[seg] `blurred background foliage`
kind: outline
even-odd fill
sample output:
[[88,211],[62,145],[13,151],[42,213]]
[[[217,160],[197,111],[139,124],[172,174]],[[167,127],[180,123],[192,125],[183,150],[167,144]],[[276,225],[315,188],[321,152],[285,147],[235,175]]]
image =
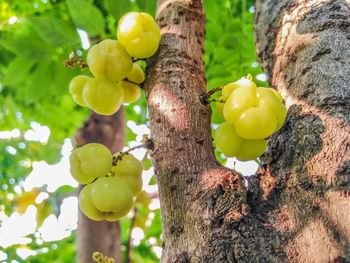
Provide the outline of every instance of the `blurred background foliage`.
[[[156,8],[156,0],[7,0],[0,0],[0,9],[0,170],[0,262],[74,262],[76,251],[75,241],[76,231],[74,226],[65,238],[52,241],[48,241],[40,237],[39,228],[44,226],[48,218],[53,215],[59,218],[63,201],[74,194],[75,188],[71,185],[60,185],[57,189],[51,190],[45,184],[37,187],[26,189],[25,184],[27,177],[32,173],[36,163],[45,162],[52,165],[60,162],[62,158],[62,147],[68,138],[72,138],[75,132],[89,115],[89,110],[78,106],[73,101],[67,89],[70,79],[79,74],[90,74],[85,70],[65,68],[63,63],[73,51],[78,56],[86,57],[88,44],[92,45],[106,38],[115,38],[116,23],[124,13],[132,10],[147,12],[155,16]],[[262,73],[256,57],[253,36],[253,0],[232,0],[220,1],[204,0],[206,14],[205,65],[208,89],[234,81],[250,73],[260,85],[266,86],[266,76]],[[161,247],[161,222],[159,209],[153,209],[150,216],[149,204],[139,205],[135,218],[121,219],[123,248],[127,247],[131,225],[143,231],[142,238],[132,246],[132,262],[158,262],[156,250],[151,248]],[[34,230],[25,236],[25,241],[21,240],[4,245],[1,240],[7,239],[5,219],[10,220],[23,214],[32,207],[35,211],[35,223]],[[126,106],[127,132],[126,141],[129,146],[143,139],[133,128],[148,125],[146,103],[144,96],[139,102]],[[213,103],[213,124],[221,123],[222,119],[217,113]],[[147,169],[151,166],[149,159],[144,161]],[[148,184],[156,184],[153,176]],[[224,156],[217,154],[218,158],[224,162]],[[25,255],[21,251],[32,251]]]

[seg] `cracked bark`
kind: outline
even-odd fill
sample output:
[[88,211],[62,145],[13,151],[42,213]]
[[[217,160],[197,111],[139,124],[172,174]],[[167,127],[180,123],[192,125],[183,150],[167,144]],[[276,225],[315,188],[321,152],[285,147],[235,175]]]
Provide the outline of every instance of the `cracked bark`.
[[[92,262],[92,256],[93,252],[97,251],[115,259],[117,263],[122,262],[121,244],[120,235],[120,227],[119,222],[111,222],[103,221],[97,222],[89,219],[79,211],[78,220],[77,247],[78,245],[77,262],[81,263]],[[124,111],[122,107],[116,114],[109,116],[105,116],[99,115],[93,112],[85,123],[83,127],[76,132],[75,137],[75,144],[79,147],[92,142],[104,144],[106,146],[114,153],[122,149],[124,142]],[[81,187],[79,187],[80,192]]]
[[349,3],[344,1],[257,1],[256,30],[258,53],[265,68],[270,75],[272,85],[281,91],[289,107],[286,125],[272,139],[264,159],[271,166],[263,165],[257,174],[249,179],[249,189],[245,188],[244,180],[238,173],[223,167],[216,161],[213,153],[210,126],[210,108],[201,104],[199,98],[205,91],[205,81],[202,55],[205,17],[200,0],[158,0],[157,20],[162,34],[160,47],[156,55],[148,61],[148,72],[145,87],[150,117],[151,133],[155,146],[152,156],[158,182],[163,224],[164,242],[161,262],[350,262],[350,236],[349,167],[350,163],[349,92],[350,75],[349,58]]
[[288,117],[285,127],[270,141],[269,150],[265,157],[271,164],[270,172],[276,186],[271,191],[279,205],[270,214],[270,220],[276,227],[285,247],[284,251],[290,262],[350,262],[350,106],[350,30],[350,2],[345,0],[275,1],[259,0],[256,4],[256,17],[255,26],[257,51],[265,69],[270,75],[271,84],[281,92],[289,107]]

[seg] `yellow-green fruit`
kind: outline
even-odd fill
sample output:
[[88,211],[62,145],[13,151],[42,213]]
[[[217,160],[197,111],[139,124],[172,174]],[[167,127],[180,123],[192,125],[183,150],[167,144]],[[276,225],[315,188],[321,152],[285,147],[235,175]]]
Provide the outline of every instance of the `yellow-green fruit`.
[[135,200],[135,204],[138,205],[140,205],[146,208],[150,205],[151,201],[152,201],[150,196],[144,191],[142,191],[142,192],[138,194]]
[[135,196],[141,192],[142,188],[142,166],[141,162],[132,155],[130,154],[122,154],[118,152],[112,156],[117,160],[115,167],[113,164],[112,171],[116,173],[115,174],[116,177],[122,179],[128,186],[132,192]]
[[123,89],[115,83],[111,81],[107,80],[99,79],[95,78],[88,81],[85,85],[83,89],[83,98],[86,105],[97,113],[103,115],[111,115],[118,111],[118,110],[122,104],[124,98],[123,93]]
[[130,56],[126,50],[123,45],[116,40],[106,39],[97,44],[90,48],[87,57],[87,61],[89,68],[93,75],[97,78],[103,79],[107,79],[113,81],[118,81],[123,79],[129,74],[132,69],[133,62]]
[[130,55],[137,58],[147,58],[152,56],[157,50],[159,45],[160,39],[160,30],[157,24],[152,16],[146,13],[133,12],[129,12],[122,17],[119,21],[117,31],[117,36],[118,40],[122,43]]
[[91,182],[96,178],[92,176],[83,172],[81,166],[81,161],[78,153],[80,149],[77,149],[73,151],[70,156],[70,172],[73,178],[79,182],[81,184],[87,184]]
[[142,69],[139,64],[135,63],[133,63],[133,66],[131,72],[127,75],[127,79],[132,82],[138,84],[142,83],[144,81],[145,77],[144,73]]
[[86,215],[89,218],[96,221],[100,221],[105,219],[105,214],[97,209],[92,202],[90,194],[92,185],[90,184],[84,187],[80,192],[79,197],[79,207],[82,213]]
[[216,102],[216,104],[217,110],[220,115],[223,115],[223,112],[224,102],[220,102],[223,101],[224,101],[224,97],[223,95],[219,97],[218,100],[220,100]]
[[125,206],[123,209],[117,212],[113,212],[105,213],[105,220],[110,221],[108,222],[113,222],[118,220],[123,217],[124,217],[128,214],[131,209],[131,206]]
[[216,104],[217,109],[219,113],[219,114],[223,116],[223,111],[224,103],[227,99],[232,92],[236,89],[239,88],[239,85],[234,82],[233,82],[224,86],[222,90],[222,95],[217,99],[224,102],[221,102],[217,101]]
[[257,87],[255,83],[251,80],[247,78],[244,77],[242,78],[235,82],[235,83],[240,86],[238,87],[247,88],[251,88],[255,90],[256,90]]
[[260,108],[266,108],[268,109],[275,114],[277,123],[276,126],[276,130],[278,130],[283,126],[287,113],[286,107],[284,105],[275,94],[272,90],[270,94],[266,94],[258,97],[259,105]]
[[271,88],[259,87],[257,89],[257,95],[258,99],[259,99],[265,96],[269,96],[268,95],[276,97],[278,100],[278,101],[282,102],[282,97],[279,93],[279,92]]
[[263,139],[268,137],[276,130],[277,124],[276,120],[276,116],[271,110],[267,108],[257,107],[246,109],[235,122],[235,127],[238,135],[246,139],[252,140]]
[[233,83],[230,83],[224,86],[222,90],[222,95],[225,101],[227,99],[232,92],[236,89],[240,87],[236,82],[231,82]]
[[215,138],[214,136],[215,143],[218,149],[227,156],[230,157],[234,157],[239,152],[243,139],[236,133],[235,128],[228,123],[224,121],[217,129],[215,133]]
[[235,123],[240,116],[242,112],[246,110],[251,107],[254,107],[258,105],[258,102],[256,94],[256,87],[252,85],[248,86],[250,87],[240,87],[236,89],[230,94],[225,103],[223,109],[223,115],[226,121],[232,125],[235,125]]
[[270,88],[275,95],[279,100],[281,102],[283,102],[283,99],[281,95],[277,90]]
[[112,164],[112,157],[111,153],[107,147],[101,144],[95,143],[90,143],[83,146],[72,151],[70,158],[70,170],[72,175],[78,182],[82,184],[86,184],[91,182],[95,179],[106,175],[111,170]]
[[141,94],[141,90],[139,86],[135,84],[125,81],[121,81],[117,83],[119,84],[118,85],[123,91],[123,97],[124,97],[123,101],[126,103],[133,103],[137,101],[140,98]]
[[241,161],[255,160],[265,152],[268,144],[267,140],[243,140],[243,142],[241,146],[240,151],[237,153],[236,158]]
[[84,75],[80,75],[75,77],[70,81],[69,87],[69,91],[72,95],[73,99],[78,105],[82,106],[86,106],[85,102],[83,100],[82,96],[83,88],[87,81],[91,79],[90,77]]
[[99,211],[104,212],[119,213],[123,216],[130,210],[133,202],[133,196],[129,188],[125,182],[121,179],[117,177],[103,177],[98,179],[92,183],[91,194],[91,199],[94,205]]

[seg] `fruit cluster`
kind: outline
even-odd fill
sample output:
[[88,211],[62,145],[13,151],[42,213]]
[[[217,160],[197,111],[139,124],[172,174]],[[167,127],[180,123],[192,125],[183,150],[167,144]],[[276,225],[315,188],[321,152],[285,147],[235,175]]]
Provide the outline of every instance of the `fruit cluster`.
[[222,123],[216,131],[214,140],[218,149],[228,157],[235,157],[240,161],[254,160],[264,153],[267,147],[267,138],[282,127],[286,117],[287,112],[281,96],[276,90],[269,88],[259,87],[248,77],[228,84],[223,87],[221,95],[216,103],[218,111],[224,118],[226,122]]
[[72,79],[69,85],[69,90],[77,104],[89,107],[97,113],[103,115],[110,115],[118,111],[122,103],[132,103],[137,101],[141,95],[140,84],[144,81],[145,77],[142,69],[139,64],[133,62],[133,59],[142,59],[151,57],[157,51],[160,40],[160,30],[153,17],[146,13],[132,12],[126,14],[120,19],[117,29],[117,37],[119,41],[108,39],[104,40],[90,48],[87,57],[87,64],[94,78],[91,78],[85,75],[80,75]]
[[95,143],[90,143],[72,151],[70,158],[70,170],[73,177],[81,184],[85,184],[79,195],[79,206],[81,211],[89,218],[96,221],[106,220],[109,221],[115,221],[124,216],[130,211],[133,203],[133,198],[141,192],[142,186],[142,163],[129,153],[118,152],[112,155],[108,148],[101,144]]

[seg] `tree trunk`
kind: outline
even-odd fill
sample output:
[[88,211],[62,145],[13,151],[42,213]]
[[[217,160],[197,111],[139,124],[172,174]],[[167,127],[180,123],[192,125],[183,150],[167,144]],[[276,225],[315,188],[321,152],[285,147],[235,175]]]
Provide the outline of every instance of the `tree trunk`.
[[221,166],[216,160],[213,151],[210,120],[211,114],[210,107],[202,104],[200,98],[206,91],[203,61],[203,42],[205,17],[201,1],[197,0],[168,0],[158,2],[157,20],[161,28],[161,41],[159,50],[155,56],[148,61],[148,72],[145,87],[150,117],[151,135],[154,142],[154,149],[152,154],[153,162],[158,181],[163,227],[164,250],[162,256],[162,262],[227,262],[232,262],[234,257],[231,243],[232,223],[240,219],[244,210],[245,196],[243,182],[237,173]]
[[256,33],[257,51],[264,67],[271,77],[271,84],[281,92],[290,108],[286,125],[270,142],[269,151],[265,156],[270,163],[274,186],[273,192],[279,207],[270,214],[284,241],[286,256],[293,262],[350,262],[350,81],[350,2],[345,0],[311,1],[265,1],[261,0],[256,2]]
[[201,0],[158,0],[157,18],[162,35],[159,51],[148,62],[148,75],[145,86],[150,116],[151,133],[154,143],[152,157],[158,182],[163,224],[164,249],[161,262],[350,262],[350,231],[349,172],[350,168],[349,87],[349,38],[345,31],[349,24],[349,6],[343,1],[279,1],[261,1],[257,7],[257,43],[259,54],[267,71],[271,74],[272,84],[280,89],[290,107],[286,125],[272,138],[268,152],[264,158],[269,165],[264,164],[257,174],[249,179],[247,189],[243,178],[238,173],[223,167],[216,160],[213,152],[210,125],[210,108],[201,103],[200,96],[206,92],[203,62],[204,13]]
[[[79,211],[78,220],[78,229],[77,240],[78,250],[77,261],[83,263],[92,262],[92,256],[93,252],[97,251],[115,259],[117,263],[122,262],[121,244],[120,235],[120,227],[119,222],[111,222],[103,221],[97,222],[89,219]],[[124,142],[124,111],[122,107],[116,114],[109,116],[104,116],[92,113],[82,128],[78,130],[75,136],[76,144],[78,146],[93,142],[104,144],[106,146],[114,153],[122,149]],[[79,187],[79,192],[81,188]]]

